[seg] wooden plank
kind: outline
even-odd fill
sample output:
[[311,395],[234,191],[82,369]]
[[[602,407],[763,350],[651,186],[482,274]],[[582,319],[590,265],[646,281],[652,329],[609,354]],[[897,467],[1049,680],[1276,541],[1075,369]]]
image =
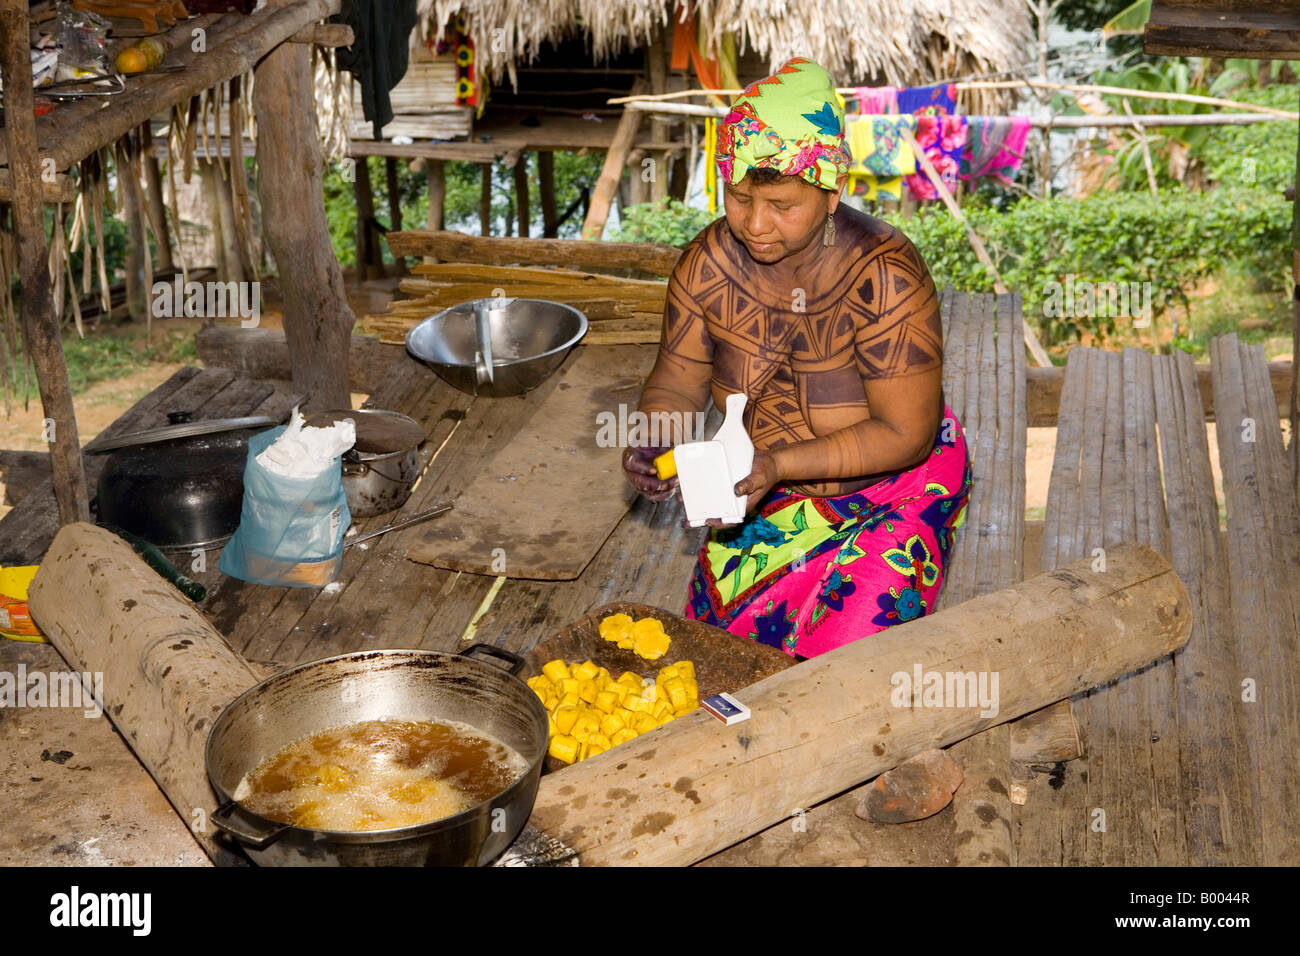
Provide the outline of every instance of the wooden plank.
[[1293,839],[1298,793],[1294,757],[1298,744],[1294,730],[1296,697],[1293,662],[1296,656],[1295,569],[1284,564],[1289,547],[1278,542],[1287,535],[1300,535],[1300,527],[1288,526],[1288,516],[1266,492],[1280,481],[1270,476],[1269,453],[1259,448],[1261,441],[1280,443],[1280,428],[1271,414],[1261,414],[1267,404],[1257,387],[1251,395],[1250,352],[1240,349],[1235,335],[1218,337],[1211,343],[1216,407],[1222,411],[1216,426],[1228,517],[1228,567],[1234,569],[1230,579],[1232,615],[1241,663],[1241,679],[1255,682],[1257,701],[1243,701],[1247,744],[1257,782],[1257,816],[1262,864],[1294,863],[1298,853]]
[[1188,588],[1195,618],[1189,642],[1174,659],[1179,751],[1179,794],[1196,798],[1179,800],[1178,821],[1190,861],[1204,865],[1249,865],[1258,861],[1251,774],[1239,743],[1244,739],[1239,714],[1238,668],[1229,617],[1227,582],[1223,576],[1224,556],[1205,431],[1198,413],[1201,404],[1193,364],[1186,352],[1153,357],[1159,435],[1169,520],[1170,560]]
[[452,231],[408,230],[387,235],[390,249],[395,256],[432,256],[444,260],[506,265],[511,264],[553,265],[627,269],[635,269],[659,275],[669,275],[682,253],[681,249],[657,243],[589,242],[581,240],[535,239],[472,236]]
[[[635,492],[622,481],[618,447],[598,447],[594,433],[600,413],[616,415],[625,398],[615,389],[649,372],[646,353],[631,346],[600,350],[585,350],[563,370],[561,383],[546,403],[538,406],[530,428],[509,449],[489,461],[470,488],[457,497],[453,521],[413,528],[408,555],[414,560],[449,569],[479,573],[503,573],[512,577],[568,580],[577,577],[626,512]],[[538,509],[541,501],[554,502],[554,507]],[[506,563],[504,573],[499,568],[501,555]]]

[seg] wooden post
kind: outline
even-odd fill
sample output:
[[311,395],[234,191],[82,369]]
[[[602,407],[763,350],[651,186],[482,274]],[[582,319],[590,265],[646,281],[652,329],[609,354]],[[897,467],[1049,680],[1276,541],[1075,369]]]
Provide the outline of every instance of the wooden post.
[[239,865],[243,858],[215,840],[217,830],[207,819],[217,804],[208,782],[204,754],[207,732],[224,706],[261,678],[180,592],[164,582],[118,536],[92,525],[79,522],[59,530],[30,588],[31,613],[49,640],[76,672],[102,675],[97,702],[156,781],[194,837],[217,864]]
[[[647,53],[650,93],[662,94],[667,92],[667,67],[666,52],[662,27],[656,33]],[[651,156],[653,177],[650,183],[650,201],[658,203],[668,197],[672,153],[665,150],[655,150]],[[656,142],[665,142],[670,139],[671,121],[665,114],[653,114],[650,121],[650,139]]]
[[222,168],[220,158],[211,161],[213,183],[217,200],[217,211],[221,224],[221,239],[223,246],[223,257],[229,270],[224,276],[224,280],[243,282],[248,280],[248,265],[241,247],[232,184],[228,176],[228,170]]
[[358,282],[363,282],[372,277],[383,278],[382,267],[375,269],[375,237],[372,222],[374,217],[373,188],[370,176],[368,156],[357,157],[355,170],[354,191],[357,218],[355,241],[356,274]]
[[[426,222],[428,229],[442,231],[445,227],[445,164],[443,160],[428,159],[423,161],[429,200]],[[427,264],[432,264],[438,261],[435,257],[426,256],[423,261]]]
[[[32,89],[28,82],[12,82],[5,89],[5,139],[13,192],[12,203],[22,297],[21,317],[26,349],[33,360],[46,424],[42,435],[50,444],[53,485],[61,524],[89,520],[88,497],[73,403],[61,341],[58,318],[54,313],[47,258],[48,250],[42,211],[41,157],[38,153]],[[4,0],[0,10],[0,72],[9,77],[27,78],[30,73],[28,3],[24,0]]]
[[206,159],[199,159],[199,168],[204,199],[204,203],[209,219],[214,250],[214,265],[217,271],[218,277],[224,280],[230,276],[234,267],[228,261],[226,255],[227,244],[222,233],[221,203],[217,185],[220,173],[213,161]]
[[619,186],[627,157],[631,149],[641,122],[642,112],[625,108],[607,152],[601,174],[594,189],[582,229],[582,238],[587,239],[600,239],[611,207],[613,198]]
[[[651,731],[607,753],[542,777],[530,824],[575,851],[582,865],[677,865],[693,863],[893,767],[922,750],[951,743],[1132,672],[1186,645],[1193,617],[1186,589],[1165,558],[1147,546],[1124,545],[1108,550],[1107,572],[1094,572],[1091,558],[895,627],[807,661],[734,693],[752,711],[749,720],[728,727],[701,710]],[[988,702],[997,674],[997,709],[973,699],[982,673]]]
[[517,233],[519,238],[530,238],[530,212],[528,162],[528,155],[525,151],[520,157],[516,163],[513,170],[515,197],[518,221],[518,229]]
[[481,187],[479,211],[480,225],[480,235],[485,236],[491,236],[491,198],[492,176],[492,165],[490,162],[481,164]]
[[538,161],[539,188],[543,220],[543,238],[555,238],[558,234],[558,216],[556,202],[554,178],[554,153],[549,150],[538,150]]
[[[1300,361],[1300,136],[1297,140],[1297,172],[1293,202],[1293,343],[1292,362],[1293,370]],[[1300,504],[1300,375],[1292,374],[1290,407],[1292,470],[1297,500]]]
[[[269,52],[255,70],[254,106],[259,132],[257,148],[264,227],[278,270],[284,301],[284,326],[291,356],[294,388],[309,396],[305,406],[312,409],[350,408],[348,381],[348,348],[355,317],[348,304],[342,274],[331,246],[323,199],[323,166],[316,125],[310,46],[286,43]],[[291,0],[268,0],[272,6],[288,6]]]
[[[400,231],[402,227],[402,217],[400,188],[398,173],[397,156],[386,156],[385,163],[386,182],[390,221],[389,225],[390,231]],[[395,256],[397,271],[401,273],[406,271],[406,264],[404,258]]]

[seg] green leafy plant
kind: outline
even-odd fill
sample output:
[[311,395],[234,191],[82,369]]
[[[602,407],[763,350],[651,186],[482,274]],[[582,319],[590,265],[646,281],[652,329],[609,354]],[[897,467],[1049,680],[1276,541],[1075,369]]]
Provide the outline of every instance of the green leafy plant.
[[657,203],[647,203],[630,206],[623,210],[621,224],[611,232],[611,238],[618,241],[663,243],[684,248],[713,218],[704,210],[689,207],[674,199],[668,199]]

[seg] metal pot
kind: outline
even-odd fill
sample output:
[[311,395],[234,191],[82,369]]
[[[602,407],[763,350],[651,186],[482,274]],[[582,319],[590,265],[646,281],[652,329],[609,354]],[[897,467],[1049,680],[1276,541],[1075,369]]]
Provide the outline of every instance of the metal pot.
[[[255,863],[263,865],[481,865],[494,859],[512,843],[531,813],[548,741],[547,714],[536,696],[516,675],[524,659],[490,645],[478,644],[461,655],[419,650],[364,651],[311,662],[273,676],[242,694],[222,711],[209,733],[206,748],[207,775],[220,804],[211,821],[243,846]],[[288,744],[331,728],[377,719],[459,721],[479,729],[515,749],[529,766],[524,775],[500,793],[460,814],[416,826],[374,831],[323,831],[280,823],[252,812],[233,801],[233,795],[245,775]],[[477,656],[493,656],[509,662],[509,670],[477,660]]]
[[399,508],[407,501],[420,472],[418,448],[426,436],[421,425],[410,417],[394,411],[371,409],[325,411],[312,415],[307,424],[316,427],[323,427],[345,419],[353,420],[356,428],[355,446],[343,455],[342,464],[343,483],[350,511],[354,519],[387,513]]
[[100,523],[118,526],[160,548],[214,547],[227,541],[239,524],[243,497],[243,477],[250,436],[277,422],[266,416],[191,422],[189,412],[172,412],[168,416],[171,425],[105,441],[87,449],[91,453],[112,452],[97,482],[97,515]]

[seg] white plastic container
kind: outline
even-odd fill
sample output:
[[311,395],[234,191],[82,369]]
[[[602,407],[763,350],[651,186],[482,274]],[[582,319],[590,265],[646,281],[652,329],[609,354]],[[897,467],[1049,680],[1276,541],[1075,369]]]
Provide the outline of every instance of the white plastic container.
[[754,447],[744,426],[743,413],[747,400],[743,392],[727,396],[724,421],[711,440],[685,443],[674,447],[673,454],[688,522],[691,527],[699,527],[711,519],[719,519],[725,524],[736,524],[744,521],[747,497],[734,494],[734,485],[750,474],[753,465]]

